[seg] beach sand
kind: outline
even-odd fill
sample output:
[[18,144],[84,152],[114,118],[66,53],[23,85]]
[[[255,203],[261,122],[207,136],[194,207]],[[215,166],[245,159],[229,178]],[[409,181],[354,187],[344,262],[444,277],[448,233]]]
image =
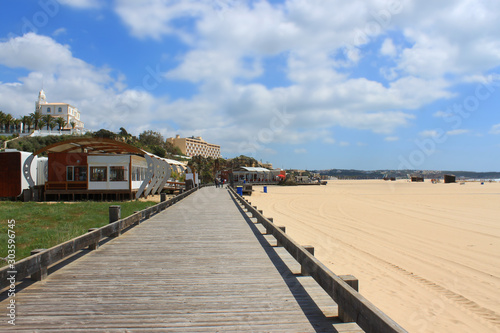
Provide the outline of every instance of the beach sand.
[[337,275],[351,274],[358,278],[361,294],[410,332],[500,332],[500,183],[433,184],[427,181],[423,183],[412,183],[405,181],[387,182],[382,180],[336,181],[329,181],[327,186],[298,186],[292,187],[268,186],[268,193],[263,193],[263,186],[254,186],[254,192],[248,199],[269,217],[273,217],[275,224],[286,226],[286,233],[301,244],[315,246],[315,256]]

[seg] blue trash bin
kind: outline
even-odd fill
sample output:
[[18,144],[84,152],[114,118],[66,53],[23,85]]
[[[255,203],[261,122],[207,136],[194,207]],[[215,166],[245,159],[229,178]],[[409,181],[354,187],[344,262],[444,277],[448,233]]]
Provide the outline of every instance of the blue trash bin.
[[267,193],[267,186],[264,186],[263,189],[264,193]]
[[243,187],[241,186],[237,186],[237,194],[241,196],[243,195]]

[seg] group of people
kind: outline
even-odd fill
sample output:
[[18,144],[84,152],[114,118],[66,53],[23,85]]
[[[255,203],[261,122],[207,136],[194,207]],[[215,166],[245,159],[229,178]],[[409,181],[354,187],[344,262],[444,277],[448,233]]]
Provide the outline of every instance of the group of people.
[[224,185],[226,181],[225,179],[217,178],[215,178],[215,184],[216,188],[223,188]]

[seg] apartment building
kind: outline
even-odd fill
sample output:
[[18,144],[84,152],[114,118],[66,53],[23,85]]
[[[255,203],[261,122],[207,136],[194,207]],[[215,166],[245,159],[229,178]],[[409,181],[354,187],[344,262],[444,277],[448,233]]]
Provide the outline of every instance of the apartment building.
[[176,147],[180,149],[182,153],[188,156],[195,156],[200,155],[205,157],[220,158],[220,146],[218,145],[209,143],[203,140],[202,137],[196,137],[194,136],[186,138],[182,138],[178,135],[174,138],[168,138],[166,141],[172,143]]

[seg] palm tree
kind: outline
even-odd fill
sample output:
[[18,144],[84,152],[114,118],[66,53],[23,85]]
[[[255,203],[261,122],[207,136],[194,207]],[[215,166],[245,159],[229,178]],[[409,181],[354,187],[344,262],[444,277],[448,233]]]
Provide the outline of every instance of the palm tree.
[[22,116],[20,119],[23,126],[22,127],[23,132],[25,131],[26,125],[26,118],[27,120],[28,116]]
[[10,127],[11,123],[15,120],[14,119],[11,114],[6,114],[4,118],[4,123],[6,126],[6,131],[7,133],[10,131]]
[[49,126],[51,131],[54,129],[57,124],[57,121],[53,118],[52,117],[48,125]]
[[24,123],[27,127],[28,125],[28,134],[31,130],[31,126],[33,125],[33,120],[31,116],[26,116],[22,118],[26,118],[24,119]]
[[64,118],[60,117],[58,117],[55,121],[56,123],[59,127],[59,131],[61,131],[67,124],[67,123]]
[[6,114],[2,111],[0,111],[0,125],[3,130],[4,123],[4,121]]
[[76,122],[72,120],[70,123],[70,124],[72,128],[72,133],[73,133],[76,126]]
[[14,118],[13,121],[15,131],[19,131],[20,133],[20,129],[22,121],[23,120],[19,119]]
[[43,120],[46,126],[46,129],[49,130],[49,127],[51,123],[53,118],[52,117],[51,115],[47,114],[42,116],[42,120]]
[[45,121],[42,119],[40,119],[38,123],[39,129],[42,129],[45,125]]
[[44,126],[40,126],[39,123],[43,116],[41,112],[37,111],[34,111],[36,112],[30,114],[30,116],[32,119],[34,124],[35,130],[39,129]]

